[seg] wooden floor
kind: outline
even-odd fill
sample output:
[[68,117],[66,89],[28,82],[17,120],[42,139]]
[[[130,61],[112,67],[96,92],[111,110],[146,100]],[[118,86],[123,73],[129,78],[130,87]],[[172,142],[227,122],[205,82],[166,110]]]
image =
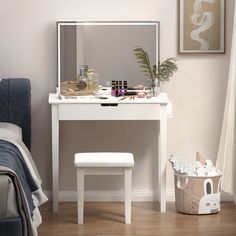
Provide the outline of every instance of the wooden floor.
[[77,225],[77,216],[76,203],[60,203],[59,208],[59,213],[55,214],[52,213],[52,205],[50,202],[43,205],[40,209],[44,221],[38,230],[40,236],[53,236],[57,235],[80,236],[121,236],[125,235],[132,236],[140,235],[145,236],[153,235],[157,236],[161,235],[172,236],[193,236],[197,235],[202,236],[236,236],[236,206],[231,202],[221,203],[221,212],[213,215],[188,215],[177,213],[175,212],[174,203],[168,203],[167,212],[161,214],[158,210],[157,203],[145,202],[136,202],[132,203],[132,225],[124,225],[124,208],[122,203],[85,203],[85,214],[84,225]]

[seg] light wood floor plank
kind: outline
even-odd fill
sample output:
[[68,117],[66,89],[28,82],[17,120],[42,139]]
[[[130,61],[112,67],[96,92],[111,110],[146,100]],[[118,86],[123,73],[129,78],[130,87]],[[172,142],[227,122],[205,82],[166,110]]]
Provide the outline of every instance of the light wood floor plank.
[[234,203],[228,202],[221,203],[221,212],[213,215],[188,215],[177,213],[175,211],[174,203],[167,203],[167,213],[159,213],[157,203],[149,202],[136,202],[132,203],[132,221],[131,225],[124,225],[124,207],[123,203],[85,203],[85,210],[84,225],[77,225],[77,207],[76,203],[60,203],[59,209],[59,213],[52,213],[52,203],[50,202],[43,205],[40,209],[44,221],[38,230],[40,236],[50,236],[54,235],[62,236],[66,235],[71,236],[152,236],[161,236],[165,235],[170,236],[236,236],[236,207]]

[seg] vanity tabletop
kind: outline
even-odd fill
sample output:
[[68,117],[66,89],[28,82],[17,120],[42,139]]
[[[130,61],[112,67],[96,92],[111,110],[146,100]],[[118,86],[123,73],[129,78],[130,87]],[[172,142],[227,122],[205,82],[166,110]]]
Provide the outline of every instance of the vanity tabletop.
[[167,93],[160,93],[157,97],[145,98],[139,98],[135,96],[126,96],[116,97],[112,96],[105,91],[101,95],[97,97],[89,95],[89,96],[66,97],[60,98],[59,98],[58,94],[54,93],[50,93],[49,96],[49,101],[48,99],[49,104],[69,104],[73,103],[88,104],[107,104],[111,103],[120,104],[168,104],[169,102],[168,98]]

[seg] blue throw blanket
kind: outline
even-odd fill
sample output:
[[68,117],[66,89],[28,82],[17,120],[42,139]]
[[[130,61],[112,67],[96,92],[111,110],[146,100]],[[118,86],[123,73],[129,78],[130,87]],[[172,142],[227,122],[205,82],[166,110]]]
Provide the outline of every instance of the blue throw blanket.
[[13,144],[9,142],[4,140],[0,140],[0,166],[4,166],[9,168],[10,169],[15,172],[20,181],[27,199],[31,214],[31,218],[33,215],[33,211],[35,208],[32,197],[32,192],[36,191],[38,188],[20,152],[17,147]]

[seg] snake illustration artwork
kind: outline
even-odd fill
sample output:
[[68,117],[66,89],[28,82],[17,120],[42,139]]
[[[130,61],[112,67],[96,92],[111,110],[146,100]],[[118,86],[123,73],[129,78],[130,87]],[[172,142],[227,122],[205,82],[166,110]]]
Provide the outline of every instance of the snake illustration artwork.
[[191,22],[196,26],[200,26],[198,28],[192,31],[190,36],[191,36],[192,39],[199,42],[200,44],[200,50],[208,50],[210,45],[208,41],[200,37],[200,33],[207,31],[213,24],[215,20],[215,17],[213,12],[205,11],[207,12],[202,12],[202,2],[210,3],[211,4],[215,3],[215,0],[195,0],[194,5],[193,3],[194,10],[193,14],[190,17]]

